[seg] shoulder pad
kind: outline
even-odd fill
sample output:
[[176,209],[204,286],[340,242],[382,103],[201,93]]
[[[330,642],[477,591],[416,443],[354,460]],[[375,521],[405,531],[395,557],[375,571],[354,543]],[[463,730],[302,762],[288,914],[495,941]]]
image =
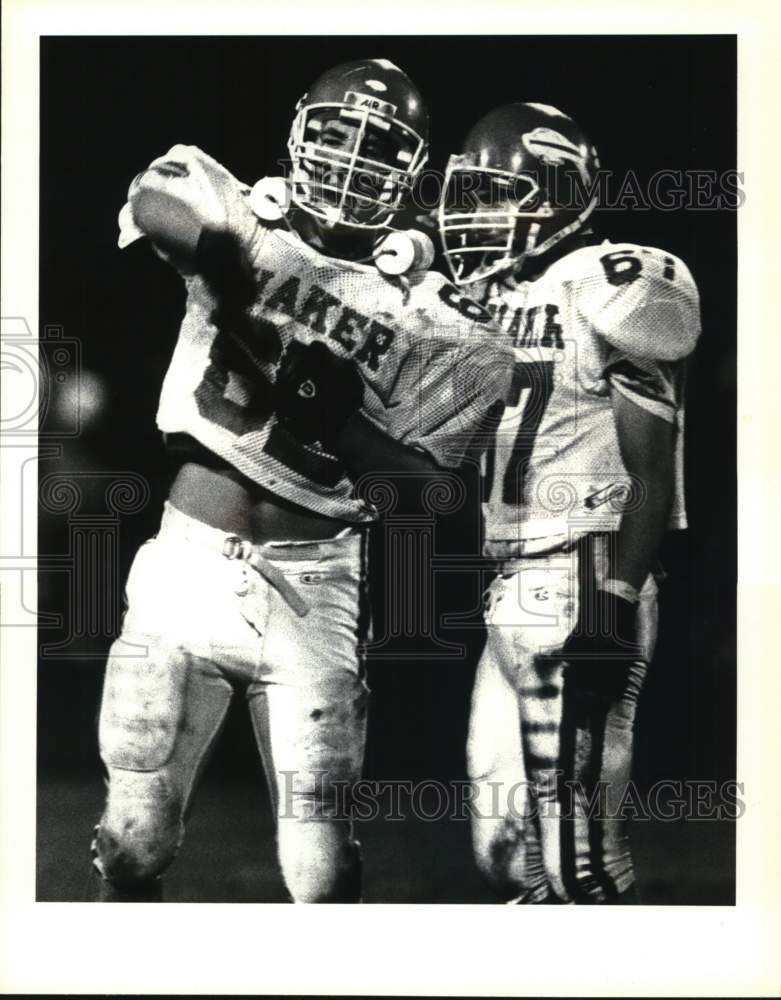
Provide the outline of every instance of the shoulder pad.
[[566,258],[566,276],[562,275],[571,285],[576,306],[598,334],[613,346],[632,355],[663,361],[675,361],[687,357],[694,348],[700,333],[699,295],[690,271],[680,259],[661,250],[627,243],[615,244],[604,243],[577,251]]

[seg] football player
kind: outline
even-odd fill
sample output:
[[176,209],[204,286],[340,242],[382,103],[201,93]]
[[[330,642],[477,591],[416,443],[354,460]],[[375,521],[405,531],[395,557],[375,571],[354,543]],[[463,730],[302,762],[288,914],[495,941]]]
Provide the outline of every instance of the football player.
[[631,771],[633,727],[638,696],[654,648],[657,626],[656,556],[664,531],[686,527],[682,473],[684,364],[700,333],[698,293],[686,264],[662,249],[598,240],[590,224],[596,202],[597,152],[572,119],[548,105],[516,103],[491,111],[472,128],[460,154],[450,157],[438,218],[443,253],[456,283],[468,289],[498,320],[515,351],[513,390],[496,429],[496,446],[486,453],[484,489],[485,553],[500,569],[486,596],[487,643],[477,671],[470,718],[468,766],[475,790],[473,842],[477,863],[504,899],[527,903],[602,903],[635,901],[633,867],[622,812]]
[[186,310],[156,415],[176,471],[158,535],[140,548],[127,582],[128,612],[108,660],[100,717],[100,751],[108,776],[107,802],[92,845],[102,900],[160,900],[162,875],[182,842],[184,812],[237,685],[244,689],[278,819],[278,856],[293,901],[357,901],[362,890],[359,848],[337,792],[360,777],[368,696],[360,656],[367,629],[365,582],[366,528],[376,513],[355,487],[366,472],[430,475],[459,464],[474,429],[507,386],[508,357],[485,336],[491,317],[435,272],[426,273],[432,250],[417,234],[394,231],[390,225],[427,158],[427,112],[409,77],[387,60],[363,60],[338,67],[322,76],[298,104],[290,136],[291,177],[264,179],[251,190],[195,146],[175,146],[134,179],[120,219],[120,246],[142,236],[183,276],[187,292]]

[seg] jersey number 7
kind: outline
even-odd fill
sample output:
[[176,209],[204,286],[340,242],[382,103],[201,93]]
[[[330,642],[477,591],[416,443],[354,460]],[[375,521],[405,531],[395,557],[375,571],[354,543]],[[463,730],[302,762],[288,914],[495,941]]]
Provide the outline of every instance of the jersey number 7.
[[[498,437],[489,448],[486,454],[484,485],[484,497],[490,501],[501,481],[501,499],[504,504],[518,506],[523,501],[523,478],[530,459],[538,431],[554,386],[554,361],[517,361],[514,367],[512,384],[509,397],[497,427]],[[508,446],[503,443],[510,435],[512,443]]]

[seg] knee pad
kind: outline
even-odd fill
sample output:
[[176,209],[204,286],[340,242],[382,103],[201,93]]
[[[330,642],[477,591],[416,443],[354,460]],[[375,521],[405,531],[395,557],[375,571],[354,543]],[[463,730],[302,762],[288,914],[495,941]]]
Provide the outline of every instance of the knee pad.
[[473,854],[477,868],[496,894],[503,900],[507,902],[523,897],[524,901],[533,902],[546,895],[548,891],[544,871],[535,844],[529,844],[525,825],[513,817],[506,817],[501,823],[491,822],[487,829],[480,829],[480,821],[473,820]]
[[177,838],[166,840],[156,836],[129,834],[124,831],[120,833],[100,824],[96,829],[92,845],[93,864],[101,877],[119,887],[129,888],[160,876],[170,864],[175,856],[178,847]]
[[361,895],[362,871],[360,844],[341,829],[341,825],[319,820],[304,822],[281,820],[278,836],[280,865],[285,882],[293,901],[298,903],[345,902],[359,902]]
[[109,799],[106,810],[96,830],[92,845],[93,863],[102,877],[118,886],[133,886],[145,880],[156,878],[167,868],[175,856],[182,838],[181,804],[168,788],[162,776],[143,773],[114,771],[110,773]]
[[476,867],[484,879],[495,893],[502,899],[508,900],[522,892],[522,886],[510,876],[512,864],[512,852],[511,845],[501,833],[497,832],[495,836],[489,840],[473,839],[473,855]]

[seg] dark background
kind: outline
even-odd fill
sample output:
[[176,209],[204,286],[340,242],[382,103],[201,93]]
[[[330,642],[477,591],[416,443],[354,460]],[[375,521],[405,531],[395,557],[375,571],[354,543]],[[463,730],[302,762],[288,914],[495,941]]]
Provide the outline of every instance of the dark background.
[[[520,99],[552,104],[572,115],[596,144],[603,165],[621,175],[632,169],[642,184],[659,169],[727,171],[736,167],[736,42],[727,36],[311,38],[50,38],[42,40],[41,113],[40,317],[42,329],[53,324],[80,345],[80,369],[100,378],[105,392],[96,418],[75,437],[56,436],[68,422],[55,387],[44,425],[61,454],[40,461],[40,478],[63,471],[81,484],[85,500],[79,516],[95,517],[102,497],[92,473],[133,471],[148,480],[151,498],[141,511],[118,520],[118,571],[107,581],[83,576],[76,596],[67,574],[44,568],[40,578],[40,610],[73,619],[75,601],[106,600],[113,604],[138,544],[155,532],[166,487],[162,446],[153,421],[160,387],[174,344],[185,300],[180,279],[141,242],[119,251],[116,218],[133,175],[177,142],[200,146],[247,183],[279,170],[296,101],[322,71],[345,60],[388,57],[412,76],[428,102],[431,118],[430,167],[441,169],[475,120],[496,105]],[[735,211],[602,211],[596,222],[604,236],[664,248],[687,262],[702,293],[703,336],[691,363],[686,418],[687,502],[691,530],[665,543],[660,639],[638,719],[636,779],[643,787],[662,779],[729,779],[735,771],[736,398],[736,220]],[[103,664],[114,626],[86,628],[67,648],[71,656],[46,655],[39,664],[39,898],[68,898],[69,889],[46,887],[57,868],[46,857],[86,854],[75,827],[72,840],[62,832],[70,820],[101,806],[95,724]],[[374,695],[366,771],[369,778],[462,778],[470,682],[483,640],[481,628],[441,630],[444,639],[466,643],[466,658],[439,662],[406,661],[402,643],[390,646],[391,659],[368,661]],[[220,745],[205,776],[206,791],[259,784],[255,748],[240,698],[236,700]],[[41,558],[73,555],[73,515],[44,509],[40,521]],[[479,599],[479,582],[467,574],[453,575],[437,594],[438,611],[469,611]],[[438,550],[456,552],[466,534],[462,516],[442,519]],[[374,569],[375,601],[382,622],[384,568],[380,540]],[[68,639],[63,627],[40,628],[41,645]],[[732,865],[732,831],[719,858]]]

